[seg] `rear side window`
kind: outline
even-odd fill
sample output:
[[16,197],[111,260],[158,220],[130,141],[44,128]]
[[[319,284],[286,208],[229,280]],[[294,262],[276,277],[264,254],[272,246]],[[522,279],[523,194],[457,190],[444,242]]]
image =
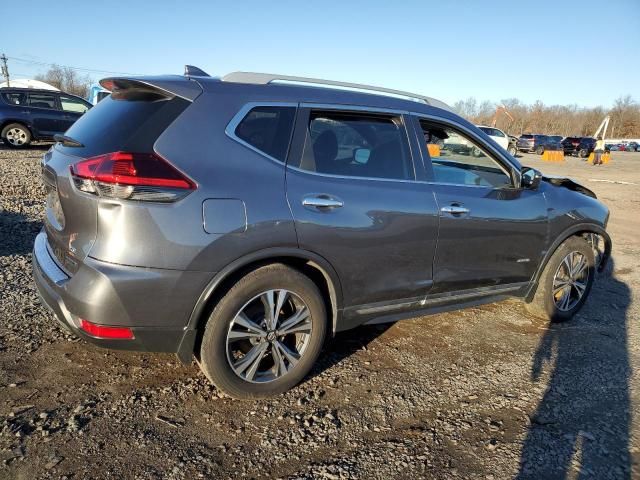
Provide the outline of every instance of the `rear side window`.
[[285,162],[292,131],[295,115],[295,108],[282,106],[261,106],[251,109],[235,129],[235,135],[240,139],[261,152],[280,161]]
[[51,109],[57,109],[55,96],[50,94],[28,93],[28,105],[31,107]]
[[311,111],[302,157],[299,168],[312,172],[345,176],[406,180],[415,178],[404,127],[397,117],[384,115],[336,112]]
[[11,105],[26,105],[26,93],[22,92],[14,92],[10,93],[2,93],[3,100],[7,103]]
[[111,94],[81,116],[65,134],[84,145],[83,147],[74,147],[58,144],[57,148],[74,155],[91,156],[122,150],[140,152],[152,151],[154,142],[177,116],[189,105],[188,101],[177,97],[170,99],[147,95],[138,95],[132,94],[115,99]]

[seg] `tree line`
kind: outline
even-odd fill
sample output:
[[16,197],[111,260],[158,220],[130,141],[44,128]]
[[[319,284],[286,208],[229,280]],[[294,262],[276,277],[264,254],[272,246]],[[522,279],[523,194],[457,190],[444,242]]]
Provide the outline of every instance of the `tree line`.
[[529,106],[517,99],[507,99],[498,104],[487,101],[480,103],[474,98],[456,102],[453,107],[455,111],[476,125],[491,125],[498,106],[503,104],[513,117],[513,121],[503,114],[498,116],[496,127],[512,135],[520,135],[524,133],[539,133],[552,135],[573,136],[592,136],[606,115],[610,115],[611,119],[607,133],[607,138],[640,138],[640,104],[633,99],[629,94],[616,99],[612,108],[608,109],[601,107],[587,108],[574,105],[545,105],[540,100]]

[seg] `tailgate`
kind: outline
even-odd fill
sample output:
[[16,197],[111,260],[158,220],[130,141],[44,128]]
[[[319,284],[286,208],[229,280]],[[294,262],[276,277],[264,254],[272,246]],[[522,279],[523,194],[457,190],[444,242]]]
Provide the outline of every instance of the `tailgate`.
[[80,158],[61,152],[58,148],[54,147],[44,155],[42,162],[42,172],[43,182],[47,193],[46,206],[46,212],[44,226],[47,234],[50,252],[54,255],[60,265],[67,273],[72,274],[77,270],[79,264],[87,255],[96,238],[97,222],[97,206],[98,200],[80,192],[74,188],[70,174],[70,166]]

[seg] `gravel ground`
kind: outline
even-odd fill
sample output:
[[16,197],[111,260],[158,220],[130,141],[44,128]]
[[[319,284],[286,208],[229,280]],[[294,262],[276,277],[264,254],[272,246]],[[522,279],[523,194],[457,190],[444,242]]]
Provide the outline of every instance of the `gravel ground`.
[[640,478],[639,379],[633,368],[640,366],[639,308],[640,154],[616,153],[611,164],[596,168],[572,157],[562,164],[543,163],[538,156],[524,156],[521,161],[550,173],[569,175],[596,191],[613,211],[609,228],[614,240],[613,266],[599,278],[584,309],[573,322],[553,327],[526,314],[521,305],[514,301],[414,319],[392,325],[365,327],[340,335],[326,350],[312,375],[296,389],[271,401],[236,402],[215,391],[194,365],[182,366],[173,355],[110,352],[78,341],[58,328],[50,313],[40,304],[30,274],[31,246],[42,222],[44,198],[39,178],[39,160],[48,145],[17,152],[0,148],[0,479],[183,478],[342,478],[379,479],[402,478]]

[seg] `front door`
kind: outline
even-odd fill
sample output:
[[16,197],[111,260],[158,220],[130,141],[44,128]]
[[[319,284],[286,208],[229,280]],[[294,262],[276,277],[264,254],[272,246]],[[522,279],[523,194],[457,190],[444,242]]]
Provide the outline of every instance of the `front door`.
[[519,284],[530,280],[541,259],[546,244],[547,224],[546,200],[540,191],[523,189],[513,185],[509,167],[480,138],[449,125],[420,119],[420,125],[428,142],[440,144],[440,149],[424,149],[432,152],[428,164],[439,209],[440,223],[438,243],[434,265],[434,287],[431,293],[454,292],[484,287]]
[[437,240],[438,212],[433,193],[425,190],[425,184],[416,182],[414,163],[410,143],[417,151],[417,142],[408,138],[404,115],[337,107],[333,108],[300,108],[286,175],[287,197],[293,214],[300,247],[319,254],[331,263],[339,275],[342,285],[345,316],[394,309],[385,304],[390,300],[397,305],[420,301],[430,289],[432,282],[432,264]]
[[89,108],[88,104],[77,98],[65,95],[60,95],[60,100],[62,111],[62,117],[60,123],[60,129],[61,133],[66,132]]

